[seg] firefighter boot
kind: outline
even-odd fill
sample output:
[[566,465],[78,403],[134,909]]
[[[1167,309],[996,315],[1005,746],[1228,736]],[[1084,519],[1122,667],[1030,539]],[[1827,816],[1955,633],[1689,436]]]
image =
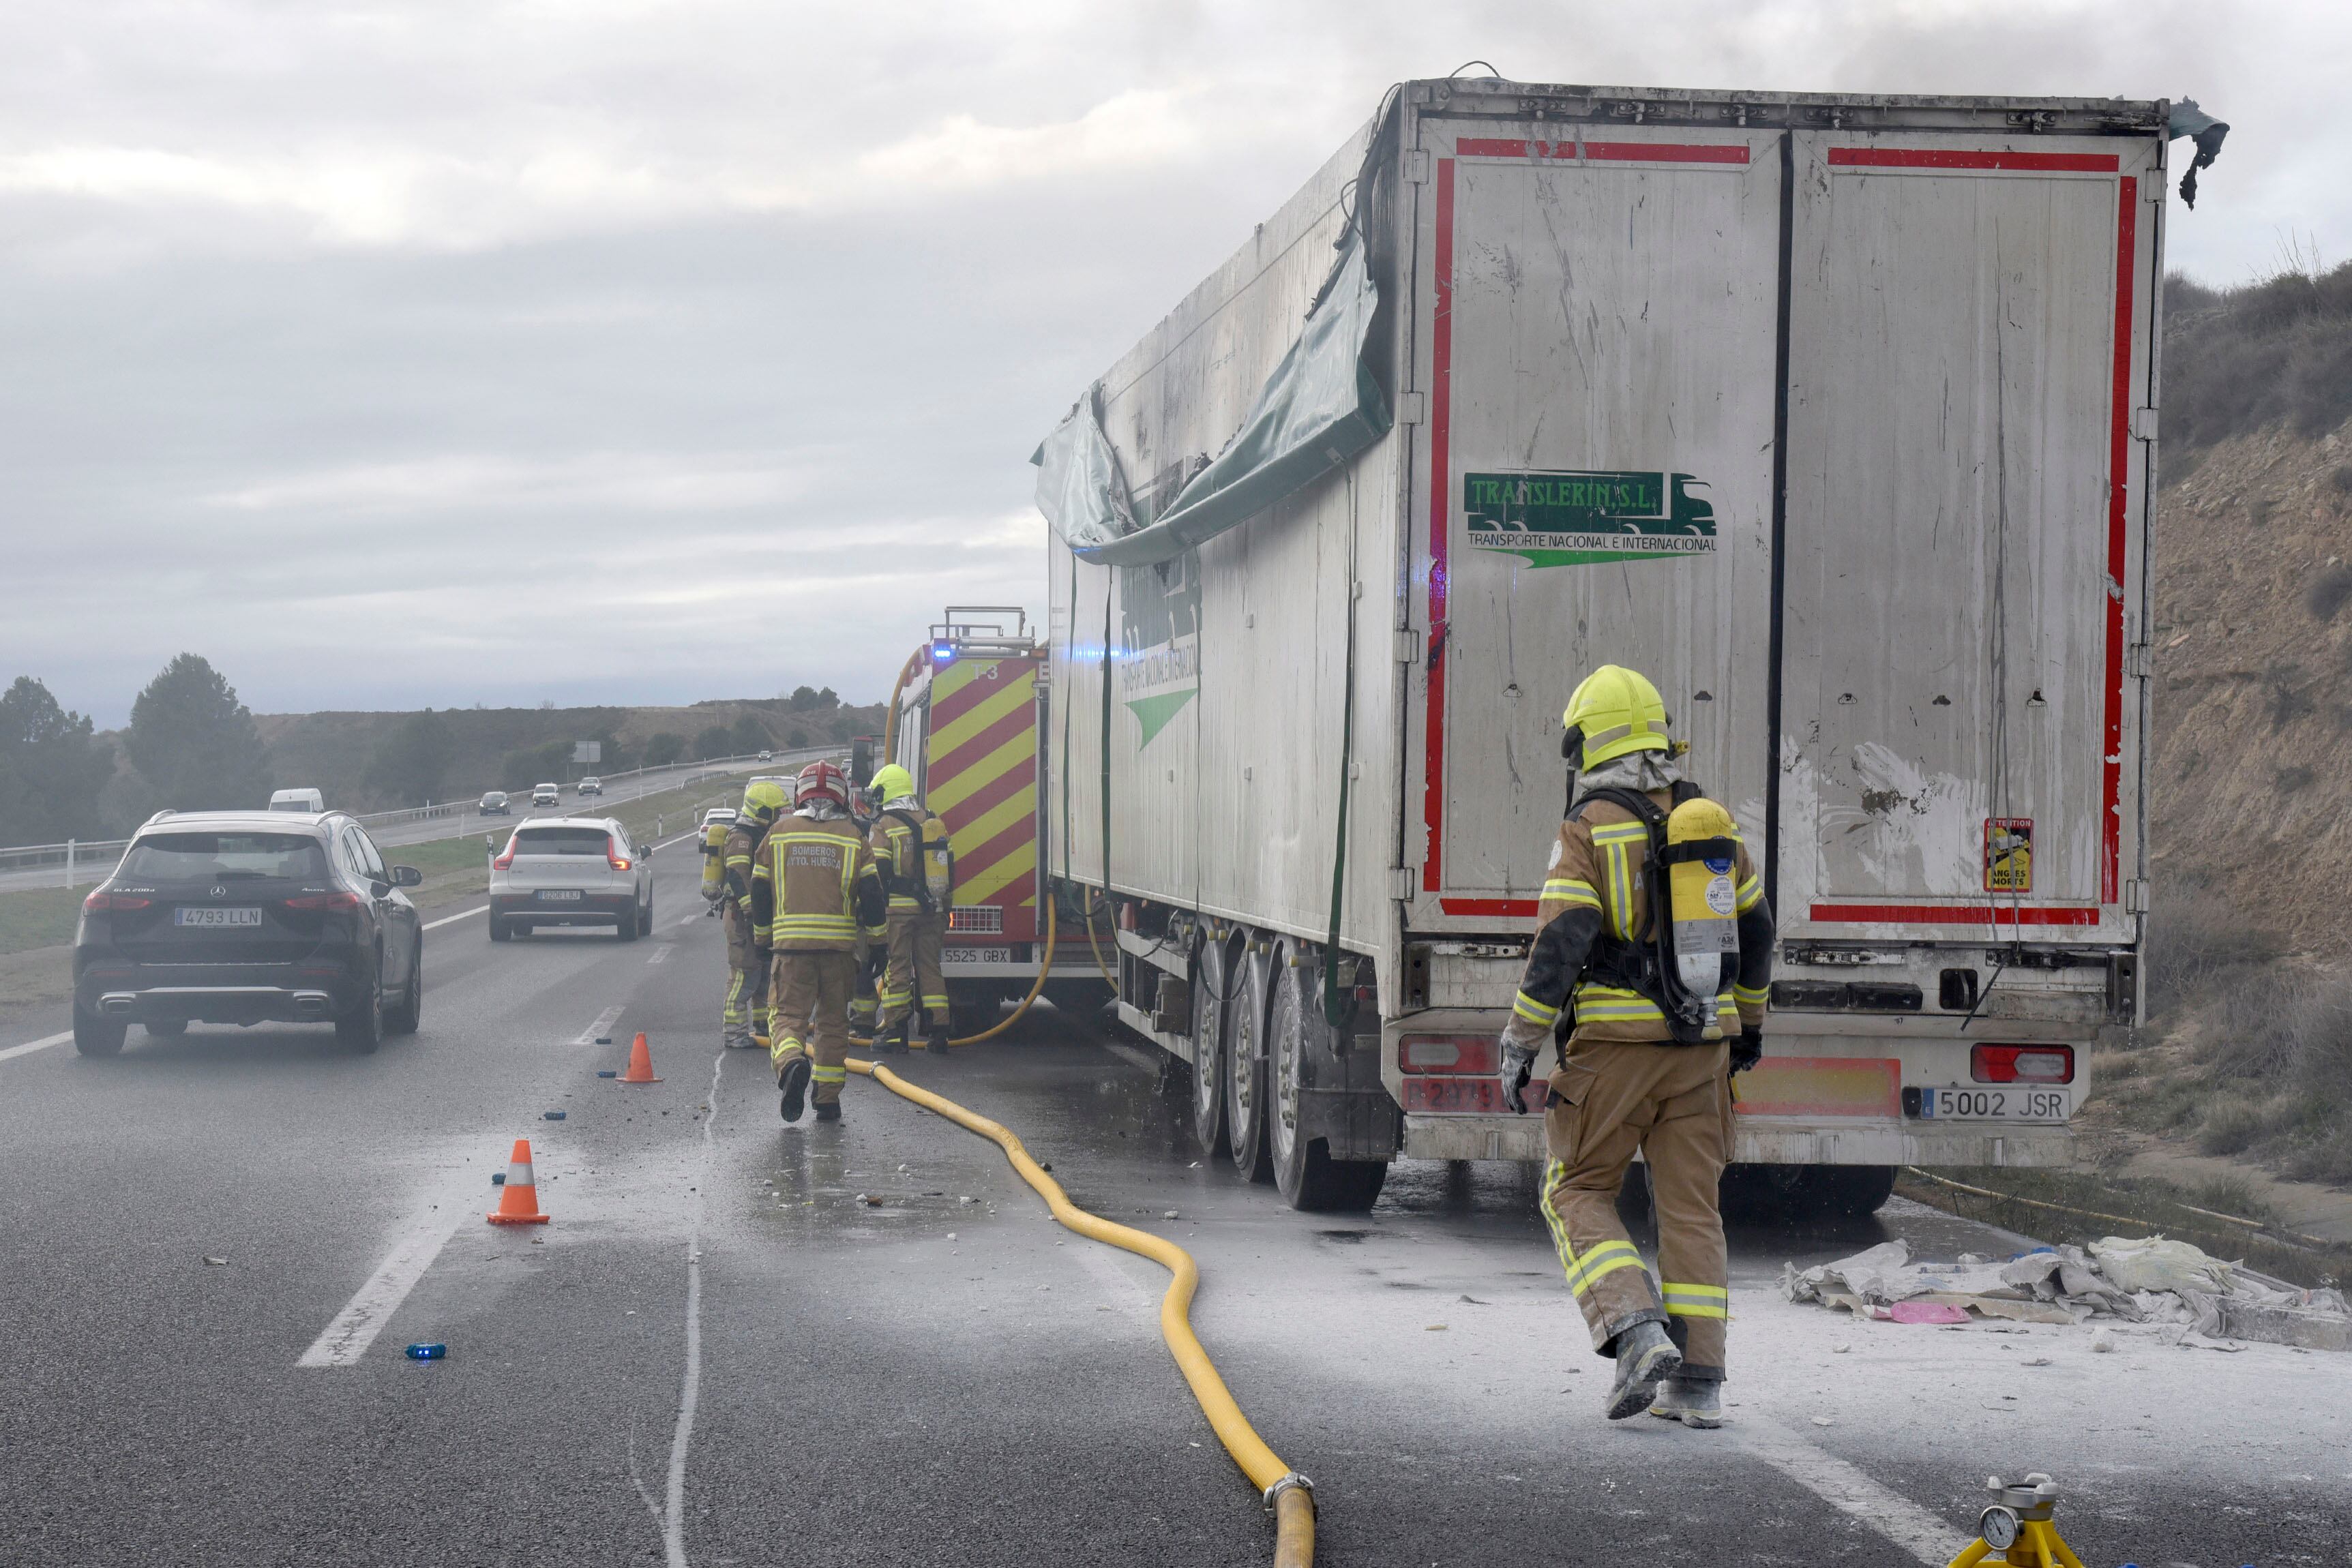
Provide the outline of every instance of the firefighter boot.
[[1682,1358],[1663,1327],[1655,1322],[1644,1321],[1620,1332],[1614,1342],[1616,1373],[1606,1407],[1607,1419],[1622,1420],[1651,1406],[1654,1385],[1679,1371]]
[[814,1111],[816,1121],[820,1123],[831,1123],[839,1122],[842,1118],[842,1108],[838,1102],[815,1104]]
[[1719,1379],[1678,1374],[1661,1384],[1656,1400],[1650,1407],[1651,1415],[1669,1420],[1679,1420],[1690,1427],[1703,1429],[1718,1427],[1722,1422]]
[[927,1053],[944,1056],[950,1051],[950,1038],[947,1015],[944,1010],[934,1012],[926,1009],[925,1019],[929,1028],[926,1047]]
[[780,1113],[782,1121],[796,1122],[803,1113],[812,1071],[811,1063],[805,1054],[795,1052],[788,1057],[778,1071],[778,1086],[781,1092]]

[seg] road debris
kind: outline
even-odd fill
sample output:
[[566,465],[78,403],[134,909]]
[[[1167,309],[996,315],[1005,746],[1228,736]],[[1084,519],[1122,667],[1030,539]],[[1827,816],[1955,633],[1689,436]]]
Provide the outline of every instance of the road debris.
[[226,1266],[229,1260],[226,1257],[217,1256],[206,1256],[202,1259],[205,1265],[211,1266]]
[[[1984,1316],[2074,1327],[2096,1317],[2151,1328],[2165,1343],[2190,1348],[2236,1349],[2246,1340],[2312,1349],[2352,1351],[2352,1313],[2338,1289],[2304,1290],[2216,1258],[2188,1243],[2163,1239],[2108,1237],[2088,1246],[2039,1247],[2007,1261],[1914,1262],[1907,1241],[1891,1240],[1839,1260],[1805,1270],[1784,1265],[1782,1292],[1791,1302],[1813,1301],[1877,1321],[1960,1324]],[[2104,1323],[2093,1332],[2093,1351],[2113,1351],[2114,1334]]]

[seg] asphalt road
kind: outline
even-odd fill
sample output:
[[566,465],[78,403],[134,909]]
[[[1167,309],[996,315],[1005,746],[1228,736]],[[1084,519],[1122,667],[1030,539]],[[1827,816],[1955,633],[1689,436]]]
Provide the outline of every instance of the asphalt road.
[[[477,915],[430,932],[423,1030],[358,1057],[321,1028],[205,1028],[88,1060],[66,1045],[16,1051],[66,1027],[59,1009],[0,1019],[0,1559],[13,1564],[1265,1563],[1271,1526],[1189,1398],[1155,1332],[1160,1270],[1061,1231],[990,1145],[859,1080],[841,1126],[783,1125],[762,1060],[717,1049],[720,935],[691,893],[696,860],[681,847],[657,856],[656,936],[628,946],[587,931],[491,946]],[[1195,1324],[1263,1436],[1318,1485],[1325,1563],[1940,1563],[1967,1539],[1987,1472],[2053,1469],[2070,1489],[2059,1522],[2087,1564],[2345,1563],[2352,1531],[2347,1359],[2257,1346],[2229,1356],[2140,1342],[2095,1356],[2084,1331],[1871,1326],[1778,1298],[1777,1272],[1903,1233],[1930,1255],[2018,1249],[2020,1239],[1906,1206],[1841,1230],[1737,1236],[1731,1424],[1713,1434],[1598,1416],[1606,1365],[1589,1353],[1518,1169],[1405,1164],[1370,1217],[1299,1216],[1195,1151],[1144,1059],[1096,1022],[1038,1012],[1001,1040],[902,1071],[1013,1127],[1084,1205],[1192,1248],[1204,1270]],[[505,1230],[482,1222],[515,1136],[532,1139],[547,1227]],[[659,1085],[603,1081],[637,1029],[650,1036]],[[439,1363],[403,1358],[423,1340],[450,1347]]]

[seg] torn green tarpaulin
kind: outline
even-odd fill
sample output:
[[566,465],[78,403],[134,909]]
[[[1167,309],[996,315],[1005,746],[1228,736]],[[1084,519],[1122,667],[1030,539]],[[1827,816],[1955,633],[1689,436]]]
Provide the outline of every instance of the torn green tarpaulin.
[[2187,136],[2193,140],[2197,154],[2181,180],[2179,191],[2186,205],[2194,209],[2199,172],[2215,162],[2231,126],[2201,111],[2195,100],[2184,99],[2171,107],[2168,128],[2169,140]]
[[1249,518],[1347,462],[1385,434],[1392,423],[1388,400],[1363,357],[1379,298],[1358,233],[1352,225],[1303,327],[1225,449],[1181,489],[1165,513],[1137,528],[1117,461],[1090,394],[1041,444],[1032,460],[1040,468],[1035,502],[1054,528],[1078,557],[1097,565],[1144,565],[1171,559]]

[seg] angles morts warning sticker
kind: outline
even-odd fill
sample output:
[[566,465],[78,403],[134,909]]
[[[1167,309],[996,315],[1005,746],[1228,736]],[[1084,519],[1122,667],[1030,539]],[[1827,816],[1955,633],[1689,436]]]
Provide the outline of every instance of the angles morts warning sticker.
[[1711,503],[1692,492],[1707,488],[1691,475],[1666,471],[1547,470],[1503,474],[1469,472],[1464,478],[1463,513],[1471,548],[1495,553],[1516,554],[1536,568],[1675,558],[1710,553],[1716,549],[1716,521]]

